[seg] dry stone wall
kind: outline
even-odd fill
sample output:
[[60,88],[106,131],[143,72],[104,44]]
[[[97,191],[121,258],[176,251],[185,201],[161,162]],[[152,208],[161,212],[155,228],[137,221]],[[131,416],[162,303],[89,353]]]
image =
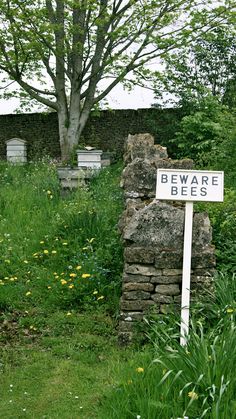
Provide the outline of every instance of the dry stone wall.
[[[166,148],[159,145],[154,145],[154,138],[149,134],[129,135],[125,148],[124,158],[125,166],[122,176],[121,184],[123,188],[126,202],[126,207],[120,223],[120,228],[124,242],[124,258],[123,289],[120,304],[120,314],[119,335],[120,343],[126,344],[132,339],[135,323],[150,311],[161,314],[176,306],[180,309],[181,295],[182,269],[184,226],[184,202],[167,202],[155,200],[156,178],[157,168],[193,169],[193,162],[187,159],[176,161],[168,158]],[[211,287],[215,264],[214,248],[211,244],[212,234],[209,219],[207,213],[194,213],[193,226],[192,268],[191,281],[191,298],[200,298],[206,288]]]

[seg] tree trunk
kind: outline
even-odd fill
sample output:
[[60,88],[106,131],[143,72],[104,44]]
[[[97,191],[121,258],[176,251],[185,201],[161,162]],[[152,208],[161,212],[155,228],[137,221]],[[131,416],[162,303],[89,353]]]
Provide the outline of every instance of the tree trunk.
[[75,149],[79,144],[79,140],[81,136],[87,122],[89,116],[89,112],[84,112],[80,113],[78,108],[74,110],[72,106],[68,117],[67,112],[63,111],[58,111],[58,118],[59,134],[61,154],[62,161],[68,161]]

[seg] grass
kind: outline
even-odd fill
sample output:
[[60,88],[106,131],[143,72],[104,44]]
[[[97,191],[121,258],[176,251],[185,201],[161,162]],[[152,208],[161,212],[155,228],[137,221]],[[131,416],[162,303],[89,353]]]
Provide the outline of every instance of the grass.
[[236,337],[235,328],[236,300],[235,255],[233,243],[235,239],[234,193],[230,190],[222,207],[209,207],[214,230],[214,238],[218,253],[218,261],[223,273],[216,277],[214,295],[209,294],[206,304],[197,304],[191,308],[192,318],[190,340],[185,348],[179,345],[179,320],[175,313],[146,319],[146,341],[141,348],[138,342],[132,347],[124,349],[117,347],[117,319],[123,263],[122,258],[122,246],[117,229],[117,224],[123,208],[122,195],[119,186],[120,164],[104,170],[92,182],[90,186],[62,198],[55,167],[45,162],[21,167],[1,164],[0,169],[0,387],[0,415],[4,418],[122,419],[171,419],[183,418],[236,419],[236,402],[235,355]]

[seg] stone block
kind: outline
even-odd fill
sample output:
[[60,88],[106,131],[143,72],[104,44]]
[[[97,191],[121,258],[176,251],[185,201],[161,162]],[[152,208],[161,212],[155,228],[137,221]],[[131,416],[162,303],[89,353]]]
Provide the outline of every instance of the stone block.
[[166,295],[172,296],[179,295],[180,293],[180,288],[178,284],[161,284],[156,286],[155,291],[156,293]]
[[132,311],[145,311],[155,304],[154,301],[150,300],[128,300],[130,301],[124,300],[122,299],[120,305],[121,310]]
[[139,263],[150,264],[154,263],[154,252],[152,248],[148,248],[144,247],[145,248],[137,247],[126,247],[124,251],[124,260],[129,263]]
[[151,247],[157,251],[169,248],[178,251],[183,248],[184,211],[182,208],[176,208],[169,204],[157,201],[154,201],[133,214],[128,223],[123,230],[123,238],[129,242],[130,245],[135,244],[136,247]]
[[180,251],[177,252],[176,249],[170,249],[166,250],[163,250],[156,253],[155,258],[155,267],[159,269],[181,269],[183,264],[183,253]]
[[177,276],[182,275],[182,269],[164,269],[163,271],[163,275],[166,276]]
[[150,294],[151,293],[140,290],[135,291],[123,292],[123,298],[126,300],[146,300],[150,299]]
[[119,330],[123,332],[132,332],[134,327],[134,323],[136,322],[123,321],[120,321],[119,324]]
[[155,269],[155,266],[136,264],[125,264],[124,269],[125,273],[136,275],[151,276],[158,276],[162,274],[162,271],[160,270]]
[[211,252],[199,252],[199,253],[192,256],[191,265],[193,269],[196,268],[200,268],[198,269],[205,268],[214,268],[216,264],[215,255]]
[[139,321],[143,319],[143,312],[134,312],[130,311],[132,312],[121,312],[120,315],[120,320],[122,321],[131,322],[135,321]]
[[122,288],[124,292],[133,291],[141,291],[152,292],[154,289],[154,284],[148,283],[138,283],[126,282],[128,283],[123,283],[123,288]]
[[181,283],[182,281],[182,275],[171,275],[167,276],[161,275],[163,276],[155,276],[151,277],[151,283],[156,284],[172,284]]
[[174,302],[173,297],[167,295],[159,294],[153,294],[152,296],[152,300],[156,303],[165,303],[170,304]]
[[126,283],[146,283],[150,282],[151,277],[149,276],[134,274],[130,274],[124,273],[123,276],[123,282]]

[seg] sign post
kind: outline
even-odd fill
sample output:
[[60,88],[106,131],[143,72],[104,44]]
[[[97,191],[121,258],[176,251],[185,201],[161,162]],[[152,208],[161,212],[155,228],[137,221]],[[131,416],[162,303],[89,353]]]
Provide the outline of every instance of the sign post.
[[193,201],[201,201],[222,202],[223,198],[224,172],[208,171],[180,170],[168,169],[157,169],[156,199],[176,201],[185,201],[184,247],[183,252],[182,288],[181,305],[181,319],[180,342],[182,346],[186,345],[189,332],[190,293],[191,263],[192,237],[193,211]]

